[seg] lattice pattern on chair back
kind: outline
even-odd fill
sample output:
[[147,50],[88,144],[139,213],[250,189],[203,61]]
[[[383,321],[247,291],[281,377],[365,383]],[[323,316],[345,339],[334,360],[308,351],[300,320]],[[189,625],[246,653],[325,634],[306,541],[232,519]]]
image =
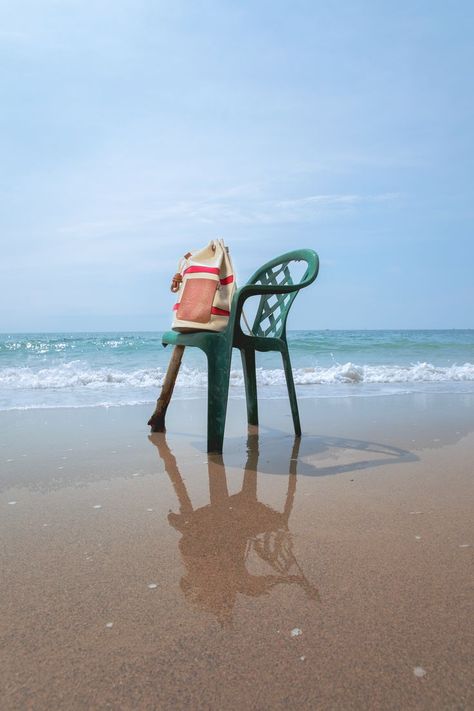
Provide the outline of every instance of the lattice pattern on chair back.
[[[283,330],[289,309],[297,293],[297,292],[283,294],[280,293],[261,296],[253,326],[252,331],[255,336],[266,337],[279,337]],[[288,260],[266,269],[259,273],[253,283],[265,285],[284,286],[294,284],[290,271],[289,266],[294,260]]]

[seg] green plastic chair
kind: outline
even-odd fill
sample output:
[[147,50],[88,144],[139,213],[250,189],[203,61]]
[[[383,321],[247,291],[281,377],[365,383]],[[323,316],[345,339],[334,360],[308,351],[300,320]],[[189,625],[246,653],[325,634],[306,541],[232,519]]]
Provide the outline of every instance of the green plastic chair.
[[[241,353],[245,383],[248,424],[258,425],[258,414],[255,352],[279,351],[282,355],[294,427],[296,436],[302,436],[296,395],[286,335],[286,323],[290,308],[298,292],[312,283],[318,275],[319,265],[318,254],[309,248],[289,252],[273,259],[256,271],[246,284],[236,291],[234,295],[227,330],[218,333],[203,331],[189,333],[165,332],[162,338],[163,345],[179,345],[187,347],[198,347],[206,353],[208,364],[208,408],[207,451],[222,453],[228,396],[232,348],[238,348]],[[241,327],[242,309],[245,301],[252,296],[261,296],[250,334],[244,333]],[[301,279],[295,283],[292,278],[290,269],[291,263],[306,261],[306,269]]]

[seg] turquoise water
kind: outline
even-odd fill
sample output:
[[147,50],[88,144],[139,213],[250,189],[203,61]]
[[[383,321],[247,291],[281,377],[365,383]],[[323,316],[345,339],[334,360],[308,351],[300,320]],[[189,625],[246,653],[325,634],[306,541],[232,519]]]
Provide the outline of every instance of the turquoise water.
[[[0,334],[0,409],[121,405],[155,401],[171,352],[161,346],[161,333],[122,333]],[[474,392],[474,330],[418,331],[292,331],[288,335],[295,379],[300,397],[362,396],[420,391]],[[205,393],[206,367],[204,355],[196,349],[187,349],[175,393],[180,398],[202,397]],[[260,354],[257,364],[261,398],[285,397],[285,382],[278,354]],[[244,397],[243,382],[239,358],[236,353],[231,376],[231,397]]]

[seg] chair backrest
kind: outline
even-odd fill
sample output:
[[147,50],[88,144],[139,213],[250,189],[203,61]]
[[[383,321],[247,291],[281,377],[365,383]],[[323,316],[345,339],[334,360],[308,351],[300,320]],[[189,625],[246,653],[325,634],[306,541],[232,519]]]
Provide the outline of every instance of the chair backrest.
[[[290,308],[299,290],[309,285],[316,279],[319,268],[319,259],[317,253],[307,248],[286,253],[270,261],[264,265],[249,279],[248,284],[275,287],[272,291],[267,294],[261,295],[255,318],[251,329],[254,336],[263,337],[279,337],[285,333],[286,322]],[[291,269],[296,263],[302,261],[306,262],[306,268],[302,277],[295,282],[292,276]]]

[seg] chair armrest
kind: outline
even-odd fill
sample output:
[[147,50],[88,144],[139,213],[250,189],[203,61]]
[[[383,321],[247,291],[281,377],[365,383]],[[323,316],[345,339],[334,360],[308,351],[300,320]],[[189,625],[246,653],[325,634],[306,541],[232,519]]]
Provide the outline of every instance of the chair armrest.
[[250,297],[255,296],[292,293],[299,290],[301,288],[301,284],[280,286],[276,285],[264,285],[246,284],[236,290],[233,297],[231,309],[231,313],[235,314],[238,309],[239,313],[245,301]]
[[234,294],[231,307],[228,329],[233,332],[235,327],[239,326],[240,318],[245,301],[252,296],[257,296],[277,294],[285,294],[297,292],[301,287],[301,283],[291,285],[270,285],[246,284],[236,290]]
[[236,290],[234,297],[237,295],[240,300],[244,301],[251,296],[292,293],[299,290],[306,285],[299,283],[295,284],[287,285],[276,285],[246,284]]

